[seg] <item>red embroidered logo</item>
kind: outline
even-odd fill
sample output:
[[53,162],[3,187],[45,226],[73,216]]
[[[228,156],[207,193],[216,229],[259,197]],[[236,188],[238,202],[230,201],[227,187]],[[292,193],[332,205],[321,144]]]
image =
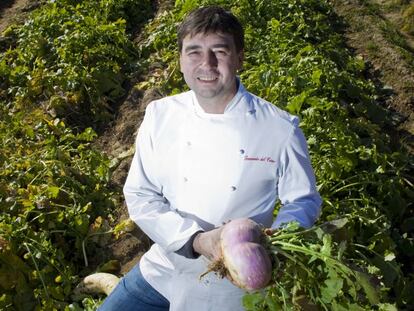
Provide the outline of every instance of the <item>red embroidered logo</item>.
[[244,159],[246,161],[257,161],[264,162],[275,163],[275,161],[270,157],[260,157],[262,158],[256,157],[251,157],[245,156]]

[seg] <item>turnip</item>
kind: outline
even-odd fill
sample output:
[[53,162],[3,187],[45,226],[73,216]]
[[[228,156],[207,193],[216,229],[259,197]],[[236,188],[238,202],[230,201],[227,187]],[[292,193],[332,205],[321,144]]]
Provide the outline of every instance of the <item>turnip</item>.
[[77,300],[81,299],[84,295],[89,294],[104,294],[109,295],[119,282],[120,279],[115,275],[109,273],[105,273],[99,272],[101,273],[96,273],[89,275],[82,280],[75,289],[73,293],[73,299]]
[[241,288],[251,291],[260,289],[266,286],[271,281],[272,267],[271,262],[267,253],[264,247],[257,243],[247,242],[242,242],[223,249],[223,260],[225,265],[234,284]]
[[[328,310],[340,305],[347,309],[357,306],[365,307],[379,303],[379,299],[376,289],[370,282],[370,275],[361,267],[356,268],[357,261],[352,262],[353,268],[349,266],[344,257],[346,245],[344,241],[338,243],[333,240],[332,232],[344,227],[348,220],[344,219],[335,220],[307,229],[301,229],[297,223],[290,223],[276,230],[265,228],[248,219],[239,219],[226,223],[223,227],[220,237],[220,246],[222,250],[222,258],[211,265],[209,271],[213,271],[222,277],[226,277],[239,287],[249,292],[243,299],[243,303],[247,310],[282,309],[284,305],[287,309],[305,309],[320,308]],[[258,290],[266,287],[265,291]]]
[[250,219],[246,218],[242,218],[233,220],[224,225],[223,229],[220,236],[221,241],[221,245],[224,249],[231,245],[237,244],[241,242],[251,242],[260,243],[263,237],[262,228],[255,222]]
[[267,252],[260,243],[264,241],[264,235],[260,226],[249,218],[244,218],[231,221],[225,224],[220,235],[220,245],[222,252],[222,259],[212,264],[207,272],[214,271],[222,277],[228,277],[235,285],[248,291],[252,291],[260,289],[264,287],[271,281],[272,269],[271,261]]

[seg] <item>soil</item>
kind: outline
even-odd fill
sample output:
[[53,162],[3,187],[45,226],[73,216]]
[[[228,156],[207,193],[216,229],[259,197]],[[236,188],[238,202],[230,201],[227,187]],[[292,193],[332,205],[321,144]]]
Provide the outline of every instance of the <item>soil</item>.
[[[395,5],[391,10],[391,4],[397,1],[383,0],[364,1],[358,0],[332,0],[335,13],[345,22],[344,36],[349,47],[357,55],[361,56],[368,65],[368,77],[374,81],[380,89],[386,88],[390,93],[380,98],[377,103],[385,107],[394,120],[394,128],[387,130],[407,148],[412,152],[414,151],[414,37],[408,33],[404,33],[401,28],[402,7]],[[404,40],[407,46],[401,47],[393,43],[387,35],[394,29]]]
[[[109,126],[96,141],[96,146],[111,158],[119,158],[117,165],[113,172],[111,180],[112,186],[120,190],[125,182],[134,150],[134,143],[136,138],[136,134],[145,112],[146,105],[153,100],[163,96],[155,89],[147,91],[143,94],[135,88],[132,87],[125,101],[120,105],[113,122]],[[133,231],[123,236],[118,240],[114,240],[109,243],[109,248],[105,248],[100,261],[104,258],[107,260],[118,260],[120,264],[119,274],[123,275],[130,270],[152,243],[137,226]],[[116,212],[116,216],[119,222],[128,218],[128,212],[125,203],[123,201]]]
[[[375,0],[380,9],[374,14],[365,3],[369,1],[353,0],[331,0],[335,12],[346,24],[344,35],[349,48],[357,55],[361,55],[368,65],[369,77],[377,83],[380,87],[392,90],[389,94],[380,98],[379,103],[392,115],[395,122],[394,128],[386,129],[413,152],[414,148],[414,63],[402,55],[400,48],[389,42],[381,28],[387,20],[399,30],[400,16],[397,10],[386,10],[387,14],[381,13],[381,6],[388,1]],[[145,76],[137,76],[130,81],[131,86],[125,100],[119,104],[114,115],[114,119],[100,135],[96,142],[96,146],[110,157],[118,160],[111,179],[112,186],[117,189],[121,189],[125,181],[129,168],[137,130],[143,118],[146,105],[152,100],[164,96],[158,90],[153,89],[143,93],[133,86],[139,81],[145,80],[152,72],[148,72]],[[138,227],[131,232],[125,234],[120,239],[107,242],[106,246],[101,249],[100,263],[106,260],[118,260],[121,268],[116,272],[121,275],[130,270],[152,243]],[[11,22],[23,22],[28,12],[40,5],[41,1],[17,0],[0,0],[0,34]],[[154,5],[157,14],[166,10],[172,5],[170,0],[161,0]],[[124,203],[120,203],[116,215],[119,222],[129,217]],[[408,45],[407,51],[414,58],[414,38],[408,34],[403,33]],[[134,40],[139,41],[139,33]]]
[[33,10],[41,5],[42,1],[31,0],[1,0],[0,5],[0,33],[2,33],[7,27],[13,23],[18,23],[23,22],[29,12]]

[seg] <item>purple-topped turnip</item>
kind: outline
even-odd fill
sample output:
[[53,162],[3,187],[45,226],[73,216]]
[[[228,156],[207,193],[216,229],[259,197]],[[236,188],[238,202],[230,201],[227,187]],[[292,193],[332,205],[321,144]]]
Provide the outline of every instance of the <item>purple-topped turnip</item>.
[[248,218],[233,220],[224,225],[220,235],[220,245],[222,253],[222,259],[212,264],[209,271],[214,271],[223,277],[229,278],[235,285],[248,291],[258,290],[268,285],[271,279],[272,273],[272,265],[268,254],[265,248],[261,244],[264,239],[262,229],[260,225]]

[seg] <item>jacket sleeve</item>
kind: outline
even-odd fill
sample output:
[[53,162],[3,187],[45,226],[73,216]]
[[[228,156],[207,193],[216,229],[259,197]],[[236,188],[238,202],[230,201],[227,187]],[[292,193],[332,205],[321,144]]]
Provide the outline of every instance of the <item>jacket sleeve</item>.
[[311,165],[305,138],[301,130],[296,124],[292,130],[281,153],[280,160],[280,166],[278,188],[278,194],[282,205],[272,226],[274,228],[279,227],[285,223],[296,221],[304,228],[308,228],[312,226],[320,214],[321,198],[316,188],[316,183],[314,173]]
[[167,199],[163,196],[162,187],[157,177],[157,165],[156,160],[159,156],[155,154],[153,136],[154,121],[152,109],[153,105],[149,104],[146,110],[144,119],[139,129],[136,142],[136,149],[126,181],[123,190],[130,217],[154,242],[158,244],[167,252],[175,252],[185,245],[197,231],[203,230],[194,220],[185,218],[179,215],[170,205]]

